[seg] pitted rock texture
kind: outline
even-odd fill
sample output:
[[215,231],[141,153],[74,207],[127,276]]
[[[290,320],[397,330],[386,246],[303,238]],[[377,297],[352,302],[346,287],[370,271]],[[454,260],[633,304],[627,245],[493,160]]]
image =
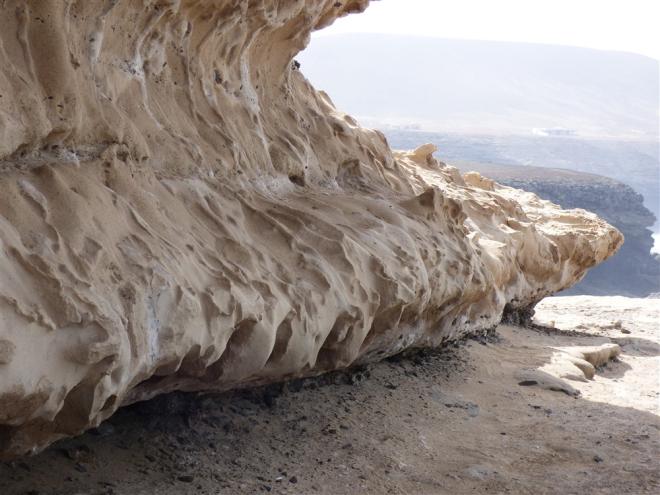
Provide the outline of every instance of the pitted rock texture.
[[292,61],[309,40],[309,34],[346,13],[365,9],[367,1],[277,0],[5,0],[0,11],[0,413],[0,450],[4,457],[38,451],[55,440],[97,425],[121,406],[172,390],[195,391],[223,390],[318,373],[393,354],[411,346],[430,346],[496,325],[504,311],[526,311],[545,296],[576,283],[588,269],[614,253],[623,240],[618,230],[583,210],[566,211],[534,195],[498,185],[474,173],[462,178],[457,170],[432,159],[432,145],[407,153],[391,151],[381,132],[364,129],[334,107],[326,95],[313,89]]
[[456,164],[461,171],[476,171],[504,185],[532,192],[565,208],[582,208],[595,213],[621,231],[627,240],[617,255],[590,271],[582,281],[562,294],[623,295],[630,297],[644,297],[660,292],[660,257],[652,255],[653,239],[650,228],[656,220],[652,212],[643,206],[643,197],[629,186],[610,178],[568,170],[525,166],[465,163]]

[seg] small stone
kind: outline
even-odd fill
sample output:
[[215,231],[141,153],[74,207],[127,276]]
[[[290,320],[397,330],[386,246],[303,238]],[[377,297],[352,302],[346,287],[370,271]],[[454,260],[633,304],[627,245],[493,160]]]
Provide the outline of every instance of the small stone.
[[593,458],[594,462],[599,463],[603,462],[604,459],[598,455],[595,455]]
[[479,414],[480,410],[478,405],[472,403],[468,403],[467,405],[467,409],[469,417],[475,417],[479,416]]
[[295,475],[291,477],[290,476],[289,481],[290,483],[295,484],[298,482],[298,478]]
[[72,460],[77,460],[78,456],[76,450],[72,448],[62,448],[58,450],[59,453],[68,458]]
[[623,328],[621,329],[621,333],[626,334],[630,334],[631,332],[630,330]]
[[263,397],[264,404],[269,408],[273,408],[275,405],[276,401],[276,397],[272,394],[266,393]]
[[194,476],[192,475],[182,475],[177,478],[178,482],[179,481],[187,483],[190,483],[194,481]]
[[93,435],[104,437],[113,435],[115,432],[114,426],[107,422],[101,424],[96,428],[93,429],[89,432]]
[[16,347],[11,341],[4,339],[0,339],[0,365],[10,364],[15,354]]

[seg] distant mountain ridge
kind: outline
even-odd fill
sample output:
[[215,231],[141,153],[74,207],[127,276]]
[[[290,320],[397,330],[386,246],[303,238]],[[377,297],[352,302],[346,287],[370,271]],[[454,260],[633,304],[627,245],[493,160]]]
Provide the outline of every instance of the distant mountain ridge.
[[[339,109],[357,118],[362,124],[382,130],[393,148],[412,149],[430,141],[438,146],[437,158],[450,162],[459,160],[479,163],[561,168],[613,178],[630,186],[644,197],[644,206],[660,219],[660,166],[659,151],[660,64],[657,60],[634,54],[572,47],[516,43],[452,40],[394,35],[344,34],[316,38],[298,58],[302,71],[317,87],[326,91]],[[637,250],[647,246],[650,238],[644,228],[636,231],[646,239],[635,243]],[[598,181],[597,190],[606,195],[613,191]],[[660,236],[660,221],[651,227]]]
[[577,136],[625,139],[658,139],[659,77],[659,61],[639,55],[572,47],[516,43],[454,40],[375,34],[347,34],[319,37],[298,57],[304,74],[319,88],[327,91],[339,108],[352,114],[368,125],[380,127],[411,127],[419,130],[529,135],[536,131],[567,132]]

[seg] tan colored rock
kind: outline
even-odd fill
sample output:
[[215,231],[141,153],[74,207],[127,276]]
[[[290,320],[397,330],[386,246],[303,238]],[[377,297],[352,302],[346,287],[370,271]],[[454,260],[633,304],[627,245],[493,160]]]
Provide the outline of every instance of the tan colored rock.
[[519,385],[526,386],[536,386],[550,390],[563,392],[569,395],[579,396],[579,391],[571,386],[566,380],[585,382],[594,378],[596,374],[596,369],[617,358],[621,353],[620,345],[609,342],[594,346],[577,346],[556,348],[549,362],[537,369],[524,368],[514,374],[519,381]]
[[[614,343],[606,343],[598,346],[565,348],[561,349],[564,352],[577,358],[585,361],[596,368],[603,366],[620,355],[621,349],[619,345]],[[587,378],[591,378],[589,375]]]
[[80,433],[112,415],[118,407],[174,390],[215,391],[314,374],[391,354],[412,346],[430,346],[496,325],[506,310],[525,312],[545,296],[574,284],[591,267],[613,254],[622,242],[620,233],[594,215],[581,210],[566,211],[531,194],[503,187],[472,173],[465,177],[433,158],[431,145],[409,153],[391,152],[382,133],[365,129],[334,107],[326,95],[315,91],[291,60],[308,42],[310,33],[346,13],[364,9],[368,1],[300,0],[283,1],[199,0],[6,0],[0,10],[0,413],[0,451],[4,457],[37,451],[59,438]]

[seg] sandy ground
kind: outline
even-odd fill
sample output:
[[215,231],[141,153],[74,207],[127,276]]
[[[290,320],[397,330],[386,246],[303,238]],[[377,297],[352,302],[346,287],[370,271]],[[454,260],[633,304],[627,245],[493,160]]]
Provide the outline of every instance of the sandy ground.
[[[495,335],[444,349],[390,360],[353,371],[251,391],[201,397],[179,394],[124,409],[99,429],[72,440],[60,442],[38,456],[0,465],[0,494],[240,494],[263,493],[312,494],[461,494],[465,493],[580,494],[660,493],[660,300],[615,298],[566,297],[549,299],[540,304],[536,321],[562,330],[524,329],[501,325]],[[622,354],[598,370],[593,380],[569,382],[581,394],[577,397],[531,384],[521,386],[521,373],[534,372],[561,356],[557,349],[599,345],[608,341],[620,344]]]

